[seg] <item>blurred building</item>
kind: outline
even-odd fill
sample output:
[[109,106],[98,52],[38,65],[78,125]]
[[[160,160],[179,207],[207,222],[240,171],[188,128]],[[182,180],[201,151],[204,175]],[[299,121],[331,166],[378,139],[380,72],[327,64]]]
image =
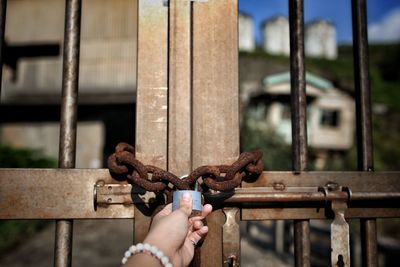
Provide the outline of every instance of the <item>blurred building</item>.
[[263,44],[263,48],[265,52],[275,55],[282,55],[289,56],[290,54],[289,26],[288,19],[283,16],[277,16],[266,20],[263,22],[261,27],[262,31]]
[[[324,166],[327,153],[334,151],[346,151],[352,147],[355,127],[354,108],[354,99],[333,86],[331,82],[323,78],[306,72],[307,117],[307,123],[308,145],[315,150],[317,158],[316,167],[321,168]],[[290,100],[291,89],[290,76],[290,72],[285,72],[267,76],[263,80],[262,87],[250,96],[249,109],[251,121],[248,123],[251,127],[263,130],[275,130],[289,145],[291,142],[291,123]]]
[[[336,36],[336,29],[333,24],[325,20],[315,20],[306,24],[304,40],[305,44],[305,55],[310,57],[330,59],[332,60],[337,58],[338,50]],[[290,56],[290,46],[289,23],[288,19],[284,16],[278,16],[265,20],[262,25],[263,47],[265,52],[274,55],[281,55]]]
[[336,36],[336,30],[335,26],[331,23],[325,20],[315,20],[308,23],[305,27],[305,52],[306,56],[320,58],[324,58],[333,60],[337,58],[338,52]]
[[[133,120],[136,85],[136,63],[137,13],[136,0],[84,0],[82,4],[82,14],[79,89],[78,130],[77,167],[101,167],[103,157],[110,153],[117,140],[133,142],[133,125],[121,125],[126,117],[130,117],[130,124]],[[8,4],[5,40],[5,65],[3,69],[2,111],[1,143],[27,147],[41,148],[49,156],[58,157],[58,126],[61,95],[62,73],[62,58],[64,31],[64,20],[65,0],[9,0]],[[132,132],[123,136],[117,136],[122,129]]]
[[255,50],[256,46],[254,29],[254,25],[253,18],[249,15],[245,13],[241,12],[240,11],[238,19],[239,39],[239,51],[248,52],[252,52]]

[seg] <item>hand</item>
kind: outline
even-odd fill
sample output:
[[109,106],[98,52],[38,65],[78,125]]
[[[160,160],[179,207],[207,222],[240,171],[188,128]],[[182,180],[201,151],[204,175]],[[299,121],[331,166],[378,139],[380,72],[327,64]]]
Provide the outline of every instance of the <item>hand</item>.
[[150,230],[144,241],[159,248],[170,260],[174,267],[179,267],[188,266],[193,258],[194,254],[194,244],[196,244],[208,233],[208,227],[203,225],[202,220],[212,212],[212,205],[207,204],[203,207],[202,214],[199,216],[189,218],[192,211],[192,199],[189,193],[185,193],[180,200],[180,208],[172,212],[172,206],[170,203],[154,217],[151,226]]

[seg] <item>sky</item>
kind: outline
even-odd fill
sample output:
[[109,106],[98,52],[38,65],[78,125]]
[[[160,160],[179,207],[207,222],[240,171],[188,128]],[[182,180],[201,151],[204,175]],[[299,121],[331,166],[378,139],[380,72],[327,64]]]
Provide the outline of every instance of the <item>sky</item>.
[[[368,31],[369,39],[371,43],[391,42],[400,42],[400,0],[367,0]],[[351,10],[351,0],[304,0],[304,11],[305,23],[315,19],[325,19],[331,22],[336,26],[337,34],[337,39],[339,43],[352,43]],[[288,16],[288,0],[239,0],[239,10],[249,14],[253,17],[255,24],[256,38],[259,43],[261,39],[260,26],[262,21],[272,16],[281,15]]]

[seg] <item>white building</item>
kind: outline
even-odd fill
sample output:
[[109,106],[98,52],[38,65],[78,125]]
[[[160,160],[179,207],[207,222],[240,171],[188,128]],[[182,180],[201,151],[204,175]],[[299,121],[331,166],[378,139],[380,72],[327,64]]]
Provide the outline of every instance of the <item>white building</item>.
[[337,49],[336,30],[334,25],[328,21],[322,20],[316,20],[309,23],[305,26],[305,52],[306,56],[320,58],[332,59],[336,59],[338,54]]
[[287,18],[283,16],[277,16],[267,20],[263,22],[262,27],[263,48],[265,52],[275,55],[281,55],[290,56],[290,46],[289,27],[289,23]]
[[[351,97],[333,86],[331,82],[323,78],[306,72],[307,117],[307,123],[308,145],[318,151],[344,151],[349,149],[353,146],[354,124],[354,102]],[[264,130],[272,129],[282,136],[287,143],[291,143],[291,126],[290,103],[291,85],[289,72],[286,72],[264,77],[262,88],[257,93],[253,93],[249,111],[254,121],[249,124],[259,129]]]
[[242,12],[240,12],[239,15],[238,19],[239,37],[239,51],[249,52],[253,52],[255,50],[256,46],[254,28],[253,18],[249,15]]

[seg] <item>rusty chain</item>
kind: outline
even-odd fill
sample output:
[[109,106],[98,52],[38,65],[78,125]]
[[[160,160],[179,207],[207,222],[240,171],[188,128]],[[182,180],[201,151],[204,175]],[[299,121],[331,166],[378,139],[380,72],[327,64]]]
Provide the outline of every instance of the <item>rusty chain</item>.
[[[193,171],[186,177],[181,179],[172,173],[151,165],[145,165],[136,159],[134,146],[124,143],[119,143],[116,147],[115,152],[108,159],[108,167],[111,174],[116,178],[126,179],[141,187],[147,191],[167,193],[167,202],[172,202],[172,190],[177,189],[179,190],[192,189],[197,181],[201,185],[197,188],[204,193],[210,189],[220,191],[229,191],[240,185],[242,181],[250,181],[258,177],[262,172],[264,167],[262,161],[262,152],[259,150],[252,152],[245,152],[240,155],[237,161],[230,165],[206,166],[199,167]],[[200,266],[200,247],[196,247],[195,252],[195,256],[191,266]]]
[[185,178],[180,178],[172,173],[151,165],[145,165],[135,158],[135,152],[134,147],[126,143],[119,143],[116,147],[115,152],[108,159],[108,167],[111,174],[115,177],[126,179],[143,188],[147,191],[157,192],[166,191],[170,191],[174,189],[183,190],[192,189],[196,181],[200,185],[199,190],[204,192],[210,189],[220,191],[229,191],[240,185],[242,180],[249,181],[259,176],[263,170],[262,153],[259,149],[253,152],[243,152],[239,157],[237,161],[230,165],[204,166],[199,167],[193,171]]

